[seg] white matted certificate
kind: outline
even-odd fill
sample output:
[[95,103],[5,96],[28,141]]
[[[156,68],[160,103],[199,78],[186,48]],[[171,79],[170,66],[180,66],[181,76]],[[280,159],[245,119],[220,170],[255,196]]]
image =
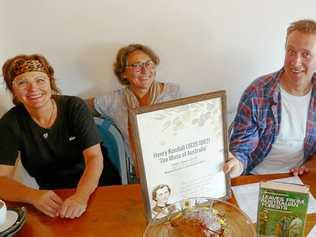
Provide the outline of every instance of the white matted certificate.
[[143,193],[146,203],[146,211],[148,220],[151,219],[165,207],[171,207],[173,203],[186,198],[195,197],[207,197],[224,199],[230,196],[230,181],[228,177],[223,171],[223,166],[228,157],[226,117],[226,96],[224,91],[216,92],[194,96],[145,107],[138,108],[131,111],[131,123],[136,149],[136,154],[140,169],[141,181]]

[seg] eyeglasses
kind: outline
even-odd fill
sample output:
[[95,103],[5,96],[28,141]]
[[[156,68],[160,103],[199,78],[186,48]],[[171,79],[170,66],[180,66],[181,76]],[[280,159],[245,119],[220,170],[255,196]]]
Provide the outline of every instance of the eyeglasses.
[[40,88],[45,88],[48,84],[49,86],[49,79],[44,77],[37,77],[34,79],[27,79],[13,80],[12,84],[18,89],[21,90],[25,90],[32,84],[33,86],[34,82],[36,86]]
[[155,63],[151,60],[147,60],[149,61],[137,63],[126,65],[126,67],[128,67],[137,72],[139,72],[144,68],[148,69],[152,69],[155,68]]

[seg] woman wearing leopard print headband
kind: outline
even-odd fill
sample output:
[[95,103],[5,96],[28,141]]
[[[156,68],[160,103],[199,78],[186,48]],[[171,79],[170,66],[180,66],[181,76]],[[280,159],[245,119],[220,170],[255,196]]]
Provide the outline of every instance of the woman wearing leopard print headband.
[[[6,61],[2,69],[6,85],[12,95],[15,106],[0,119],[0,198],[5,200],[29,203],[50,217],[74,218],[79,217],[86,209],[89,198],[97,186],[103,167],[103,159],[99,144],[100,140],[93,120],[84,102],[76,97],[59,95],[59,91],[55,83],[54,70],[43,56],[36,54],[32,55],[19,55]],[[28,173],[35,178],[40,187],[40,190],[30,188],[16,181],[12,177],[14,166],[18,156]],[[73,195],[63,200],[52,190],[59,188],[76,188]]]

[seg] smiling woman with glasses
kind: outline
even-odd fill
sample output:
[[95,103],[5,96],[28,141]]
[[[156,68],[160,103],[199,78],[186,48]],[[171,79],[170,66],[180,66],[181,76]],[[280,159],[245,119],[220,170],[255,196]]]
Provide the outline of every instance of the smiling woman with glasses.
[[[150,48],[141,44],[131,44],[122,48],[118,51],[114,65],[114,72],[121,84],[126,86],[123,88],[99,97],[88,99],[88,103],[94,113],[103,116],[110,116],[114,121],[121,131],[130,148],[133,159],[129,161],[132,164],[129,173],[130,176],[138,175],[137,162],[132,148],[133,141],[131,140],[128,110],[130,108],[137,108],[135,107],[150,105],[165,101],[176,99],[180,97],[180,92],[178,84],[160,82],[155,80],[157,67],[160,61],[158,55]],[[137,180],[129,178],[130,182],[137,182]]]
[[[6,61],[2,69],[6,85],[12,95],[15,106],[4,115],[0,120],[0,197],[5,200],[29,203],[42,212],[51,217],[74,218],[81,216],[85,212],[90,196],[98,185],[103,168],[103,158],[100,146],[100,139],[92,117],[84,101],[77,97],[60,95],[59,91],[55,83],[54,70],[43,56],[35,54],[33,55],[19,55]],[[38,182],[40,190],[30,188],[13,179],[14,164],[19,156],[26,171]],[[74,193],[65,200],[52,190],[60,188],[76,188]]]

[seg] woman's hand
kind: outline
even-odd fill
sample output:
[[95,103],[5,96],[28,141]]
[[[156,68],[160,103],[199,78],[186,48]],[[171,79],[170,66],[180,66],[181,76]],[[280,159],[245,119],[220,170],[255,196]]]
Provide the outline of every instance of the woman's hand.
[[100,143],[87,148],[83,151],[83,155],[85,160],[85,169],[79,181],[75,194],[69,197],[64,201],[60,210],[59,215],[62,218],[76,218],[80,216],[85,212],[90,195],[92,194],[98,185],[99,179],[102,172],[103,166],[103,158],[100,146]]
[[289,170],[290,174],[294,175],[295,176],[302,175],[309,172],[309,168],[305,167],[306,166],[303,166],[299,167],[293,168]]
[[62,218],[71,218],[71,219],[79,217],[84,213],[87,207],[87,204],[89,197],[87,198],[83,197],[83,196],[76,193],[66,199],[65,199],[59,212],[59,216]]
[[85,169],[79,181],[75,194],[74,194],[65,200],[60,210],[59,215],[62,218],[75,218],[81,216],[85,212],[90,195],[92,194],[98,185],[99,179],[102,172],[103,166],[103,158],[100,146],[100,143],[87,148],[83,151],[83,155],[85,160]]
[[55,217],[59,215],[59,211],[63,203],[63,200],[54,192],[50,190],[35,190],[32,192],[31,199],[31,204],[40,211],[47,215],[51,217]]
[[233,178],[237,177],[241,175],[243,171],[243,166],[242,162],[241,162],[230,153],[229,152],[229,157],[227,162],[224,165],[223,170],[225,174],[229,173],[230,177]]

